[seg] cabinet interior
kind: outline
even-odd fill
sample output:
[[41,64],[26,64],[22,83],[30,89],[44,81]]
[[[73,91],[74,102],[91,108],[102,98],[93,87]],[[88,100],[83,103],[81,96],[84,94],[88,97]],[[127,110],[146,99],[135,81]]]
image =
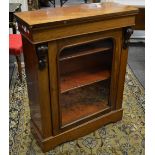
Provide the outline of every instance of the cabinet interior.
[[109,98],[111,75],[111,71],[113,52],[113,41],[110,39],[103,39],[66,47],[62,49],[59,55],[58,61],[59,73],[59,102],[61,122],[62,126],[81,120],[85,118],[93,115],[105,110],[110,109]]

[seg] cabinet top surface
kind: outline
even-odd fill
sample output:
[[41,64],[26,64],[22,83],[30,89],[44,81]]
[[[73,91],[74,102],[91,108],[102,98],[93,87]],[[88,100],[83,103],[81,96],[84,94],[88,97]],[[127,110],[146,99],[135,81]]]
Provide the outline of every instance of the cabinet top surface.
[[132,14],[136,14],[138,11],[138,9],[134,7],[125,5],[123,5],[116,3],[109,2],[107,3],[99,3],[83,4],[79,5],[69,6],[58,8],[54,8],[42,9],[33,11],[29,11],[17,13],[15,13],[15,15],[17,18],[17,19],[21,20],[29,26],[32,27],[39,27],[41,26],[50,24],[52,26],[59,24],[63,24],[65,25],[68,23],[72,23],[75,21],[88,21],[96,19],[100,18],[104,19],[122,16],[126,16]]

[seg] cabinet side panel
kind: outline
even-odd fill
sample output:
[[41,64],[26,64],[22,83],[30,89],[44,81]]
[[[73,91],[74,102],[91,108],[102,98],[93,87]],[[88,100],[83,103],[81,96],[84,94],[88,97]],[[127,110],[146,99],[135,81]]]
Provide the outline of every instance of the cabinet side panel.
[[36,53],[36,49],[35,45],[31,44],[27,39],[23,37],[22,39],[23,41],[23,49],[25,65],[26,74],[27,80],[28,90],[30,105],[30,110],[32,123],[34,124],[36,128],[34,129],[38,129],[40,131],[42,138],[46,138],[50,136],[51,136],[52,130],[51,120],[50,101],[49,85],[48,72],[48,62],[47,60],[46,68],[42,70],[39,70],[38,63],[38,58]]
[[23,37],[22,36],[23,46],[23,50],[25,66],[26,77],[28,90],[29,101],[30,109],[31,119],[33,123],[42,134],[41,116],[40,105],[39,101],[38,88],[37,70],[37,61],[35,53],[35,49],[33,45],[28,42],[28,40]]

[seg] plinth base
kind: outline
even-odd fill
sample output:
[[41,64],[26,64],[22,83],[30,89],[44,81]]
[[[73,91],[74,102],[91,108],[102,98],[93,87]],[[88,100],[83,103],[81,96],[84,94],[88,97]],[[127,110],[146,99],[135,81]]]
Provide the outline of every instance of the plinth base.
[[34,126],[33,122],[31,122],[32,132],[36,139],[43,152],[45,152],[49,151],[58,145],[63,143],[69,141],[73,140],[86,135],[100,128],[104,125],[108,124],[109,123],[113,123],[118,121],[122,119],[123,111],[123,109],[119,109],[121,110],[116,110],[102,116],[94,119],[83,124],[81,124],[81,125],[71,129],[59,134],[43,139],[42,137],[35,126]]

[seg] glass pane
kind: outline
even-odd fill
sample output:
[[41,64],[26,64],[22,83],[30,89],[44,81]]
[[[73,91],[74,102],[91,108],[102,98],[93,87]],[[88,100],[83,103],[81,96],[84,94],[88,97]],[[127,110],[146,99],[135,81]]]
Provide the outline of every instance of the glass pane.
[[111,73],[112,57],[112,40],[98,40],[100,41],[95,41],[74,46],[68,47],[62,50],[59,57],[59,61],[60,83],[60,97],[59,97],[61,116],[60,114],[62,126],[75,122],[83,120],[97,114],[97,113],[105,111],[110,108],[109,101],[109,93]]
[[88,85],[84,87],[79,87],[78,89],[74,89],[70,91],[64,92],[66,93],[61,94],[60,100],[62,111],[62,120],[63,124],[71,123],[72,122],[90,115],[95,113],[103,109],[109,108],[108,107],[108,97],[109,89],[108,84],[109,86],[109,81],[107,80],[90,85]]

